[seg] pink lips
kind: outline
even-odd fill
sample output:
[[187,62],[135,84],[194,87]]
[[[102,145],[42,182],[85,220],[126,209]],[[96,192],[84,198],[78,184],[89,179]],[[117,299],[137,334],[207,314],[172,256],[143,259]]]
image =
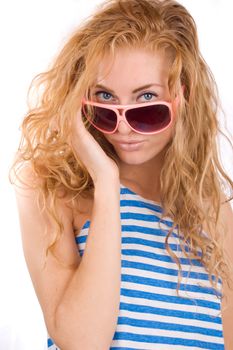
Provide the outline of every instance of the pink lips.
[[137,142],[139,141],[135,142],[130,141],[132,142],[117,142],[118,147],[123,150],[126,151],[135,151],[139,149],[140,149],[141,145],[142,145],[143,141]]
[[122,143],[126,144],[127,142],[127,144],[132,143],[138,143],[143,141],[137,140],[133,140],[129,141],[123,140],[115,140],[116,143]]

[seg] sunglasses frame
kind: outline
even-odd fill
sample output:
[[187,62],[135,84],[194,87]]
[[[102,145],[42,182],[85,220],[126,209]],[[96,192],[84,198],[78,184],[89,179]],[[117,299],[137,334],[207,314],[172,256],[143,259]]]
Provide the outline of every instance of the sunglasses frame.
[[[86,100],[84,97],[82,100],[82,106],[87,105],[89,105],[103,108],[108,109],[114,111],[117,117],[116,128],[112,131],[107,131],[100,128],[96,126],[86,114],[84,110],[84,114],[87,119],[95,128],[104,133],[108,134],[112,134],[118,129],[119,123],[122,119],[135,133],[150,135],[159,133],[167,129],[171,124],[174,118],[174,113],[173,108],[175,103],[172,102],[162,101],[145,102],[143,103],[126,105],[106,104],[101,103],[93,101]],[[161,104],[166,106],[169,108],[170,114],[170,123],[163,128],[152,132],[142,132],[135,129],[131,126],[127,120],[125,113],[129,110],[144,107],[155,105],[161,105]],[[119,110],[121,110],[123,114],[120,114]],[[176,102],[176,98],[175,101]]]

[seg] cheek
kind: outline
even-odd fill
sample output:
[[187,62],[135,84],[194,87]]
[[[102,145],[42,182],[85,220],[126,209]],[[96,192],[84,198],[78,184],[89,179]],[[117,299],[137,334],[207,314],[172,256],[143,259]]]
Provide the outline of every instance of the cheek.
[[153,135],[152,136],[150,140],[150,144],[151,143],[155,144],[159,146],[159,145],[164,146],[173,138],[174,129],[173,128],[169,128],[164,131],[160,133]]
[[102,133],[103,138],[109,142],[111,145],[111,134],[110,136],[107,134]]

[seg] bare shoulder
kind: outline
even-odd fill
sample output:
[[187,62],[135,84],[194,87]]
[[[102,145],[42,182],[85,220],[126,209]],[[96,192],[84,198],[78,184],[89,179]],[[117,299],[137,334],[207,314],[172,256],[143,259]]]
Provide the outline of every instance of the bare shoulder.
[[[30,166],[26,166],[20,170],[19,176],[20,180],[16,179],[14,186],[18,211],[24,251],[26,259],[31,256],[32,246],[35,250],[35,254],[33,258],[40,255],[36,253],[38,248],[43,252],[50,244],[54,239],[57,233],[55,222],[51,218],[47,211],[43,209],[43,203],[40,196],[39,185],[40,180]],[[65,234],[61,236],[60,244],[58,243],[57,247],[61,246],[61,255],[68,257],[73,255],[68,253],[72,248],[74,260],[76,260],[74,253],[75,247],[73,242],[74,238],[74,234],[72,225],[73,223],[73,213],[72,209],[68,204],[68,198],[62,198],[57,200],[56,209],[57,220],[62,224]]]
[[[52,335],[54,328],[54,316],[57,308],[66,288],[74,273],[79,266],[81,260],[74,237],[75,233],[73,228],[74,214],[67,198],[61,198],[58,202],[57,212],[59,221],[62,223],[62,229],[56,245],[53,250],[53,255],[50,250],[46,252],[48,247],[57,235],[56,225],[49,218],[45,211],[41,211],[37,204],[38,186],[38,179],[30,167],[26,167],[20,171],[20,177],[23,182],[15,181],[15,189],[22,243],[25,259],[33,285],[42,309],[48,330]],[[80,219],[78,214],[76,220],[79,221]]]
[[[41,184],[42,180],[37,176],[30,165],[29,165],[22,168],[19,173],[19,178],[15,178],[14,185],[15,194],[16,194],[17,203],[21,208],[25,205],[30,202],[37,208],[37,212],[40,213],[40,209],[38,205],[39,203],[39,188]],[[62,190],[57,200],[58,215],[62,215],[63,218],[66,217],[66,219],[72,222],[73,218],[73,213],[72,208],[68,205],[69,199],[68,195],[62,198]],[[46,216],[44,213],[44,220]]]
[[[233,323],[233,284],[230,289],[228,285],[223,285],[223,292],[225,296],[222,303],[222,311],[223,329],[225,345],[226,350],[232,349],[233,339],[232,325]],[[233,211],[230,203],[227,202],[221,205],[220,215],[219,219],[221,223],[220,227],[224,227],[226,231],[226,236],[224,240],[224,246],[229,262],[232,280],[233,280]],[[222,201],[223,203],[226,199],[225,195],[222,195]]]
[[[217,227],[218,233],[222,234],[223,242],[223,246],[231,273],[231,277],[233,281],[233,211],[230,203],[227,199],[224,193],[221,193],[221,203]],[[233,284],[230,289],[226,283],[223,283],[223,293],[224,297],[222,301],[222,305],[221,309],[222,313],[223,331],[224,336],[225,348],[227,350],[232,350],[233,338],[232,326],[233,322]],[[208,232],[208,227],[205,223],[203,226],[204,231]]]
[[219,229],[221,233],[221,228],[224,228],[226,235],[224,238],[224,247],[227,254],[233,265],[233,210],[231,205],[229,201],[225,201],[228,199],[226,197],[223,193],[221,196],[221,201],[222,203],[220,208],[219,223]]

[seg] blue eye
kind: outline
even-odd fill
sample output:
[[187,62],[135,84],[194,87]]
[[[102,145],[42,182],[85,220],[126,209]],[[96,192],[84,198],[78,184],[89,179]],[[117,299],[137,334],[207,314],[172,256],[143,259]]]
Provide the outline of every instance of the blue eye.
[[152,100],[150,99],[154,97],[152,96],[156,96],[154,94],[150,93],[145,93],[141,96],[144,96],[146,100]]
[[[101,96],[103,100],[109,100],[110,99],[112,95],[109,93],[105,91],[99,91],[95,93],[95,95],[101,98]],[[102,93],[102,97],[101,95]]]

